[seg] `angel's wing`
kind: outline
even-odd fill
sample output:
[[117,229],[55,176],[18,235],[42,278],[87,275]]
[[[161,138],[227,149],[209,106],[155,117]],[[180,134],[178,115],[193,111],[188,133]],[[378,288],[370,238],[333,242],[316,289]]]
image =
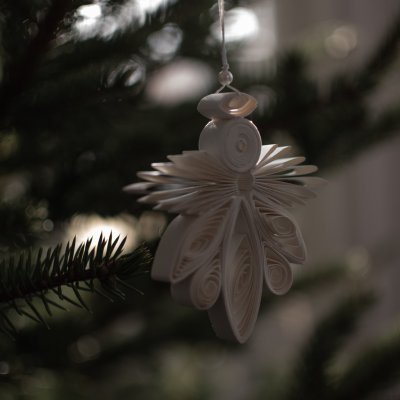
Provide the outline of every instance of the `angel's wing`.
[[153,171],[138,172],[138,177],[146,181],[127,186],[123,189],[128,193],[145,195],[138,200],[144,203],[155,204],[155,209],[176,213],[182,213],[188,215],[198,215],[220,206],[223,198],[227,199],[236,192],[236,188],[231,178],[231,171],[217,158],[204,151],[186,151],[178,155],[168,156],[170,162],[152,164]]
[[263,246],[265,255],[265,263],[264,268],[266,284],[274,294],[282,294],[288,291],[292,283],[292,273],[290,264],[304,264],[306,257],[306,250],[301,233],[293,217],[286,210],[296,204],[303,204],[305,200],[315,196],[313,189],[324,183],[323,179],[306,176],[316,171],[317,167],[310,165],[300,165],[305,159],[301,157],[287,157],[291,151],[290,146],[282,147],[273,144],[263,146],[259,161],[254,172],[255,182],[253,194],[254,207],[254,217]]
[[174,219],[163,235],[157,250],[152,269],[152,279],[171,282],[171,291],[174,299],[182,304],[194,306],[199,309],[208,309],[213,305],[219,296],[221,285],[221,250],[225,235],[225,231],[232,212],[232,202],[227,202],[199,216],[179,216]]
[[303,264],[306,259],[306,248],[301,233],[294,218],[286,211],[282,208],[276,207],[269,207],[255,200],[255,220],[257,221],[258,229],[263,246],[265,259],[264,268],[264,275],[266,283],[270,290],[276,294],[285,294],[291,287],[293,278],[290,264]]

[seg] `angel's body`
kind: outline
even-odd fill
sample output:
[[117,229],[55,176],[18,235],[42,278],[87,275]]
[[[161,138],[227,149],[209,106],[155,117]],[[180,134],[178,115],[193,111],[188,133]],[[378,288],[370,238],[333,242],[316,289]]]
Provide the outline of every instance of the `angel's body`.
[[[157,204],[154,208],[180,214],[168,227],[161,240],[153,263],[152,274],[153,279],[170,282],[173,297],[181,303],[191,305],[199,309],[207,309],[215,331],[219,337],[245,342],[252,332],[259,310],[264,280],[272,292],[283,295],[290,287],[292,282],[291,263],[303,264],[306,257],[305,246],[299,229],[287,209],[314,195],[310,188],[320,182],[319,178],[303,176],[316,171],[316,166],[298,165],[304,161],[303,157],[286,157],[291,148],[274,145],[262,146],[260,134],[253,123],[239,115],[220,109],[234,95],[227,93],[213,95],[214,106],[203,103],[204,114],[213,118],[201,133],[198,151],[191,151],[168,157],[171,162],[153,164],[154,171],[138,173],[139,177],[147,181],[127,188],[135,191],[144,190],[147,194],[139,200],[146,203]],[[213,115],[216,103],[220,108]],[[220,96],[219,103],[215,101],[215,96]]]

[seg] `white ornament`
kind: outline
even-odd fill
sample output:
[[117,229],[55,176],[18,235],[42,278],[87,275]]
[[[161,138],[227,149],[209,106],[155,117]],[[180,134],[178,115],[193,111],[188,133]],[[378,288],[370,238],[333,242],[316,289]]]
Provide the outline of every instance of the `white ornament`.
[[292,285],[291,263],[304,264],[306,257],[306,250],[299,228],[287,209],[314,195],[310,189],[323,181],[319,178],[303,176],[318,170],[314,165],[298,165],[304,161],[304,157],[288,157],[291,147],[272,144],[263,146],[260,135],[255,125],[244,117],[251,113],[257,106],[256,100],[245,93],[216,93],[203,98],[198,105],[199,112],[213,120],[205,126],[200,136],[198,151],[185,151],[180,155],[167,156],[170,162],[152,164],[154,171],[137,173],[139,177],[147,182],[133,184],[125,188],[130,193],[147,193],[139,201],[156,205],[155,209],[179,214],[166,229],[156,253],[151,275],[153,279],[171,283],[171,294],[178,303],[192,306],[200,310],[207,310],[214,330],[219,337],[244,343],[251,335],[258,315],[264,281],[274,294],[285,294]]

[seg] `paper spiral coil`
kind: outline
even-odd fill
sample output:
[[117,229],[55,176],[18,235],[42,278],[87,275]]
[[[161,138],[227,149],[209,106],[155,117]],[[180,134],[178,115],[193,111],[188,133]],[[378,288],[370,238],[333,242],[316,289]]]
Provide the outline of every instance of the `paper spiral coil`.
[[206,125],[201,134],[199,141],[199,148],[222,159],[222,160],[227,167],[238,172],[245,172],[251,170],[256,164],[260,155],[262,144],[260,135],[256,127],[251,121],[241,118],[235,118],[237,119],[213,121]]

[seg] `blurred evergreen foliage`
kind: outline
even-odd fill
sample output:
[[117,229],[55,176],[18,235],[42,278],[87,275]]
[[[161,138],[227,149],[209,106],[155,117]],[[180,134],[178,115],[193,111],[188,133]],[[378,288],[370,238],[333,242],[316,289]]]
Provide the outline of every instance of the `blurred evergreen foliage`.
[[[138,290],[127,281],[141,274],[146,273],[145,269],[150,264],[151,258],[144,248],[138,248],[135,252],[123,255],[126,239],[113,238],[111,234],[107,241],[101,234],[98,242],[92,245],[92,238],[78,245],[75,238],[66,244],[64,251],[61,244],[47,250],[46,255],[41,247],[35,254],[30,250],[17,256],[12,254],[8,259],[3,259],[0,263],[0,302],[8,305],[0,309],[0,331],[12,337],[17,333],[14,325],[8,314],[11,309],[21,315],[48,326],[34,299],[40,299],[45,312],[52,317],[52,307],[67,310],[59,303],[66,302],[77,307],[82,307],[89,311],[88,307],[83,299],[83,292],[96,293],[111,301],[116,297],[124,300],[125,296],[119,287]],[[71,288],[74,300],[64,293],[65,288]],[[57,301],[51,299],[55,294]]]
[[[93,35],[79,35],[76,26],[82,18],[79,14],[80,7],[91,4],[90,0],[3,0],[0,4],[0,257],[5,260],[13,251],[41,245],[62,230],[74,214],[95,213],[106,216],[126,212],[138,216],[145,210],[120,190],[123,186],[133,181],[137,170],[147,169],[151,162],[164,160],[166,155],[197,148],[197,139],[206,121],[196,111],[196,100],[169,107],[151,101],[145,91],[149,81],[156,72],[180,57],[196,59],[218,71],[220,65],[218,44],[210,41],[210,27],[216,16],[216,0],[191,1],[181,0],[166,2],[156,11],[145,16],[127,14],[115,31]],[[84,296],[94,314],[74,310],[67,314],[55,312],[50,322],[51,331],[18,316],[13,321],[19,332],[14,341],[0,336],[0,399],[160,399],[208,399],[213,397],[213,389],[199,360],[219,351],[240,352],[239,346],[220,342],[214,337],[205,314],[172,305],[166,287],[146,278],[134,282],[146,295],[128,294],[123,302],[110,303],[101,299]],[[235,86],[254,95],[262,87],[275,95],[268,109],[255,113],[253,118],[266,143],[278,131],[283,131],[310,162],[328,168],[342,163],[354,154],[400,131],[400,104],[393,104],[377,113],[370,104],[370,97],[377,91],[396,60],[400,38],[400,16],[394,16],[393,23],[377,49],[359,70],[333,77],[323,92],[309,72],[309,60],[297,50],[279,55],[275,73],[268,67],[262,77],[235,76]],[[275,383],[267,375],[257,398],[284,399],[363,399],[391,386],[400,372],[399,336],[368,348],[335,376],[328,368],[355,327],[357,320],[371,302],[370,294],[350,294],[318,324],[288,376],[276,378]],[[309,293],[346,277],[346,268],[333,267],[307,274],[298,280],[292,293]],[[156,53],[148,39],[155,34],[163,35],[170,26],[181,33],[182,39],[176,50],[168,56]],[[103,20],[122,13],[129,0],[102,0]],[[264,313],[276,304],[276,298],[265,296]],[[251,1],[230,0],[228,6],[245,5]]]

